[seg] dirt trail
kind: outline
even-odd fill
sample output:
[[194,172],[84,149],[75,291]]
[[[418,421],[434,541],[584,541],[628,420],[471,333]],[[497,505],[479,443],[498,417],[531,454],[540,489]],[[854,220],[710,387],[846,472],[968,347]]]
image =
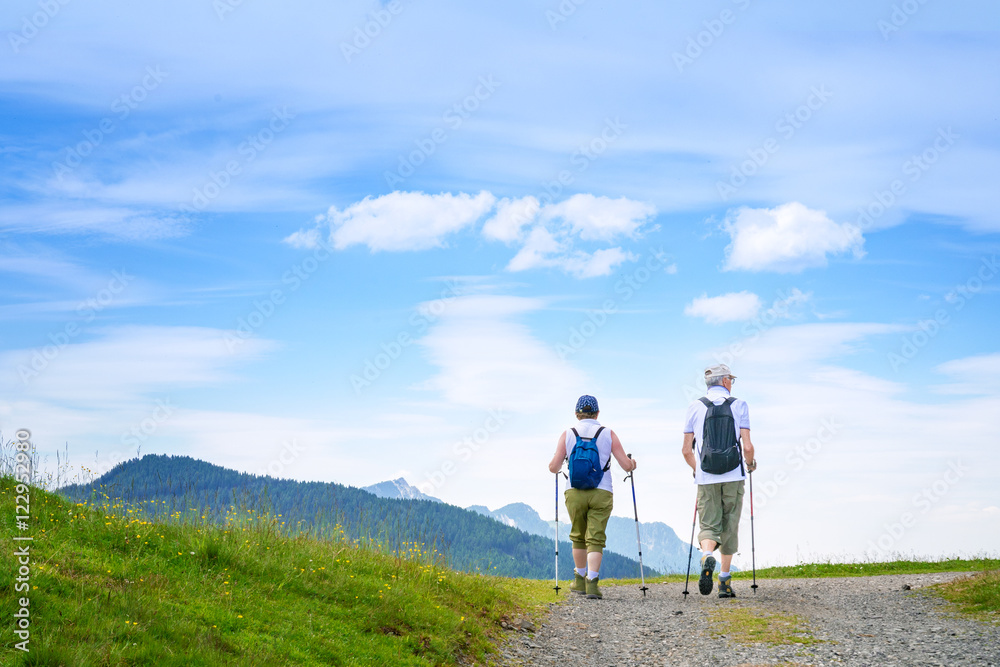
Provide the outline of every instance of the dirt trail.
[[[603,586],[604,600],[589,600],[573,594],[563,605],[556,605],[535,634],[518,634],[501,647],[504,665],[630,666],[639,665],[701,666],[820,665],[903,667],[930,665],[1000,665],[1000,626],[983,623],[947,612],[945,602],[918,589],[962,575],[954,573],[845,578],[760,580],[756,596],[750,591],[750,581],[741,577],[733,581],[737,599],[719,599],[715,591],[711,596],[701,596],[693,579],[687,603],[682,598],[683,584],[654,584],[644,600],[637,586]],[[806,643],[786,644],[740,643],[738,633],[714,634],[710,629],[710,617],[725,608],[736,608],[756,615],[791,614],[803,620],[809,632],[799,635]]]

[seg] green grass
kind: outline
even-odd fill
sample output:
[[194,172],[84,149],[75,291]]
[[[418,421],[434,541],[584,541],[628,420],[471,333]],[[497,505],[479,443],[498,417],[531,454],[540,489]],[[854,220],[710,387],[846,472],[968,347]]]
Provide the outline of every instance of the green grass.
[[[934,561],[913,561],[903,560],[886,562],[836,563],[819,563],[766,568],[757,571],[757,578],[810,578],[907,574],[947,572],[976,572],[1000,568],[1000,559],[981,558],[979,559],[949,559]],[[745,578],[750,573],[742,572],[740,578]]]
[[754,643],[781,644],[797,644],[806,645],[818,643],[822,641],[814,638],[811,630],[804,620],[797,616],[780,612],[766,612],[748,607],[732,607],[726,606],[712,610],[709,614],[709,634],[716,636],[725,635],[727,639],[745,645]]
[[[979,572],[1000,569],[1000,559],[989,558],[977,559],[949,559],[934,561],[909,561],[838,563],[817,563],[763,568],[756,571],[756,579],[809,578],[860,576],[948,572]],[[647,583],[668,583],[685,582],[684,574],[672,574],[653,578],[647,578]],[[639,585],[639,579],[619,579],[612,581],[608,580],[608,585]],[[734,573],[734,580],[744,582],[752,579],[752,572],[748,570]],[[696,585],[698,577],[697,573],[692,573],[690,582]]]
[[222,527],[179,516],[166,523],[149,523],[122,507],[80,506],[32,487],[29,531],[15,531],[15,482],[10,476],[0,478],[0,537],[4,542],[0,564],[4,572],[17,572],[12,536],[33,535],[30,583],[30,654],[15,650],[10,617],[20,596],[9,576],[0,581],[5,622],[2,665],[361,665],[366,664],[433,665],[485,660],[502,632],[500,622],[522,616],[538,618],[544,603],[553,601],[550,583],[458,573],[443,567],[436,555],[415,544],[396,556],[350,543],[289,536],[277,520],[233,510]]
[[942,584],[936,587],[937,592],[953,604],[957,611],[969,614],[984,620],[990,620],[1000,622],[1000,571],[993,570],[954,580],[946,584]]

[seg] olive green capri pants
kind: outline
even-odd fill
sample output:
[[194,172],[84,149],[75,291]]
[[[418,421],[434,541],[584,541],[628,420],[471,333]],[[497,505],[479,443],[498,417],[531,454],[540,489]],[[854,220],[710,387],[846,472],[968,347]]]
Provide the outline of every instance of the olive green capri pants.
[[721,555],[734,555],[738,549],[738,532],[744,493],[744,480],[703,485],[698,486],[697,500],[700,528],[698,539],[699,543],[707,539],[717,542]]
[[613,494],[603,489],[591,489],[585,490],[572,488],[565,491],[565,501],[571,520],[570,540],[574,549],[585,549],[589,552],[602,553],[606,543],[606,529],[613,507]]

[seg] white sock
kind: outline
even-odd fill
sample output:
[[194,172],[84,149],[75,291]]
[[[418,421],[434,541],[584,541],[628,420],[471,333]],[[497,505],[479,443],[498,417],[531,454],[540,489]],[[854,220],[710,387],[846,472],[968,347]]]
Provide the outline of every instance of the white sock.
[[714,553],[710,551],[711,552],[703,552],[703,559],[708,556],[710,556]]
[[720,571],[719,576],[720,579],[725,579],[730,577],[731,573],[727,571]]
[[588,570],[587,574],[587,578],[592,580],[595,579],[599,578],[599,571]]
[[586,576],[588,572],[587,568],[585,567],[583,568],[576,568],[576,573],[580,575],[581,576]]

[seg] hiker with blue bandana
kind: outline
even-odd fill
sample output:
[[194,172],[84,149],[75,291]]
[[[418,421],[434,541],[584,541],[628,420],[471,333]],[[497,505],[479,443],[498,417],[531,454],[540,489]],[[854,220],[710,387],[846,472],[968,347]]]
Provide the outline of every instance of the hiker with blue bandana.
[[569,462],[570,487],[564,492],[565,504],[571,518],[570,540],[572,544],[575,569],[575,578],[569,589],[590,599],[601,599],[602,594],[598,586],[600,568],[606,540],[606,527],[613,508],[612,476],[609,472],[612,454],[625,473],[635,469],[637,462],[626,454],[616,434],[598,423],[599,407],[595,397],[583,394],[577,401],[575,412],[578,424],[560,435],[554,455],[549,465],[550,472],[559,473],[565,460]]
[[736,378],[725,363],[706,368],[704,375],[708,389],[705,396],[691,403],[686,414],[682,452],[685,460],[692,469],[697,487],[697,510],[699,521],[698,543],[702,552],[699,590],[702,595],[709,595],[713,589],[713,576],[716,565],[714,551],[719,550],[721,557],[721,570],[719,576],[719,598],[734,598],[730,569],[733,556],[738,551],[738,534],[746,475],[757,468],[750,436],[749,410],[745,401],[731,396],[732,385]]

